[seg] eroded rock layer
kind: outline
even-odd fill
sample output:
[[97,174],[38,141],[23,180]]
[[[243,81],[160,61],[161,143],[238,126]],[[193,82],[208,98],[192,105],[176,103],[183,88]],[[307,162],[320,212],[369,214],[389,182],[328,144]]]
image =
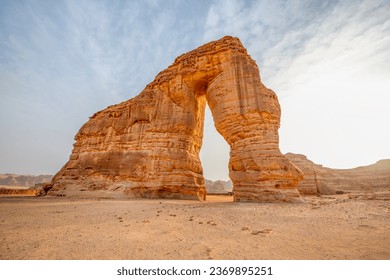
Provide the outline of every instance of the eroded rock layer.
[[45,192],[39,189],[35,189],[29,188],[25,189],[15,188],[8,188],[0,187],[0,196],[38,196],[45,195]]
[[205,106],[207,102],[211,110],[216,128],[231,147],[229,168],[236,201],[290,201],[300,197],[296,186],[303,174],[279,152],[278,130],[280,123],[280,107],[275,93],[261,83],[258,67],[237,38],[225,37],[219,40],[209,43],[178,57],[173,64],[163,71],[137,96],[129,100],[96,113],[80,130],[75,138],[76,142],[69,160],[53,179],[50,194],[73,194],[80,190],[88,191],[97,190],[107,191],[116,190],[130,196],[156,198],[204,199],[206,193],[199,153],[202,143]]

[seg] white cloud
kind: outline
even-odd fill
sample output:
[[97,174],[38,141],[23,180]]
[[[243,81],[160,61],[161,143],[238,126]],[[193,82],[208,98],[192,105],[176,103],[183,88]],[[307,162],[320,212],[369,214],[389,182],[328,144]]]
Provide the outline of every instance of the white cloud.
[[281,150],[304,153],[317,162],[333,167],[345,168],[369,164],[381,159],[390,157],[390,151],[387,144],[390,140],[390,134],[384,127],[386,119],[390,119],[390,112],[387,104],[390,104],[390,72],[387,66],[390,61],[390,39],[388,30],[389,22],[381,6],[365,2],[355,6],[337,6],[321,25],[323,31],[312,35],[306,42],[302,51],[283,69],[279,69],[276,76],[270,80],[277,92],[282,92],[282,102],[283,113],[281,135]]

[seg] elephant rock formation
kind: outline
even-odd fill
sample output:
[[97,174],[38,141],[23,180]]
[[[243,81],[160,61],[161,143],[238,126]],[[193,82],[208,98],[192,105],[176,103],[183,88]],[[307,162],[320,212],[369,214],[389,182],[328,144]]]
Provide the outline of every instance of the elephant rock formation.
[[278,129],[280,125],[280,108],[276,94],[262,84],[257,65],[237,38],[227,36],[219,40],[211,42],[178,57],[173,64],[163,71],[136,97],[96,113],[81,128],[75,138],[74,148],[69,160],[52,180],[49,194],[70,196],[99,190],[111,194],[150,198],[205,199],[206,189],[199,154],[202,144],[205,107],[207,102],[211,111],[216,129],[224,138],[230,146],[229,174],[234,186],[234,201],[291,201],[300,197],[296,186],[302,177],[302,172],[279,152]]

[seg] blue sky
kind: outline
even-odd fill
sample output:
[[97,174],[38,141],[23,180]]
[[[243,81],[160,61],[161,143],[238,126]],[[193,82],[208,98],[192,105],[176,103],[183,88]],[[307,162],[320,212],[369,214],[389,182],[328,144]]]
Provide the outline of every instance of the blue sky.
[[[135,96],[179,55],[205,43],[229,35],[239,37],[259,66],[263,83],[277,93],[282,109],[282,122],[280,130],[280,147],[283,152],[301,153],[318,163],[335,168],[346,168],[373,163],[382,158],[390,158],[390,47],[390,1],[380,0],[320,1],[316,0],[212,1],[201,0],[189,1],[170,0],[130,1],[0,1],[0,173],[39,174],[54,174],[67,161],[72,149],[74,135],[94,112]],[[207,114],[201,158],[206,179],[228,179],[229,148],[215,130],[210,114]]]

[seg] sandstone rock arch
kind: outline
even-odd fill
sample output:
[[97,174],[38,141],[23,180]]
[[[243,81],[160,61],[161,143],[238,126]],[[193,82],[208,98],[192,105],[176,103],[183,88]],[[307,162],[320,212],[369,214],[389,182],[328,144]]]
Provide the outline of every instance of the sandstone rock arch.
[[53,179],[50,194],[74,194],[81,190],[88,191],[98,190],[138,197],[157,198],[205,199],[205,190],[203,174],[199,154],[202,143],[205,106],[207,102],[211,110],[216,128],[230,146],[229,174],[234,186],[235,201],[289,201],[299,197],[297,185],[303,174],[279,152],[278,130],[280,123],[280,107],[275,93],[262,84],[257,66],[237,38],[227,36],[217,41],[211,42],[178,57],[173,64],[163,71],[137,96],[127,101],[107,108],[93,115],[87,123],[82,126],[75,138],[76,142],[69,160]]

